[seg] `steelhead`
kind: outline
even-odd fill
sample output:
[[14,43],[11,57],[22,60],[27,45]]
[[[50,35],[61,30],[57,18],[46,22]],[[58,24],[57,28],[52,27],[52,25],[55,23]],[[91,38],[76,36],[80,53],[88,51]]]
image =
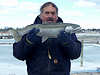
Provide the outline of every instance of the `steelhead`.
[[20,41],[23,35],[27,33],[34,28],[41,30],[37,33],[38,36],[42,36],[42,42],[46,41],[48,38],[56,38],[60,31],[64,31],[70,33],[76,33],[80,31],[81,29],[81,27],[79,25],[70,23],[53,23],[51,24],[35,24],[27,25],[26,27],[19,29],[10,29],[8,32],[12,34],[16,42]]

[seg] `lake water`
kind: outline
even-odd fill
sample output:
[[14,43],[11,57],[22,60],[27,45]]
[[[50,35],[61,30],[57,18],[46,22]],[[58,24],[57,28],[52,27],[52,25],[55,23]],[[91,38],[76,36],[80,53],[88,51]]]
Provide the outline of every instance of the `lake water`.
[[[26,66],[25,61],[21,61],[16,59],[17,58],[14,58],[12,53],[13,51],[12,44],[0,44],[0,75],[27,75],[27,71],[26,68],[27,70]],[[84,44],[83,51],[84,49],[83,56],[83,67],[80,66],[80,59],[82,58],[75,59],[77,60],[73,60],[71,61],[72,63],[71,70],[72,74],[74,72],[83,72],[94,71],[99,71],[100,69],[98,70],[96,69],[99,68],[100,68],[100,45],[94,44]],[[9,42],[12,43],[15,41],[13,40],[9,40],[5,39],[7,40],[0,40],[0,43],[4,42],[7,43]]]

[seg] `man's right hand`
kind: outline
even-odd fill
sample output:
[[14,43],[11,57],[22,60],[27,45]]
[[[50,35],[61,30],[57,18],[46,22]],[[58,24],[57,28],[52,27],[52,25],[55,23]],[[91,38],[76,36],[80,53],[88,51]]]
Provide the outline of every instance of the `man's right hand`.
[[30,44],[40,44],[41,42],[41,37],[36,35],[38,34],[37,33],[41,30],[34,28],[33,29],[28,32],[30,33],[27,33],[26,37],[26,41]]

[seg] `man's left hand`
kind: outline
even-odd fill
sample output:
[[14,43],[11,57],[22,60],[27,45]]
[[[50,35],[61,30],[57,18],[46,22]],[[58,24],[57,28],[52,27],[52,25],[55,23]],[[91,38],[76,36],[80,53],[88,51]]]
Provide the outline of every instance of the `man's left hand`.
[[61,31],[58,35],[58,40],[63,44],[69,44],[76,40],[77,39],[74,33],[68,33],[64,31]]

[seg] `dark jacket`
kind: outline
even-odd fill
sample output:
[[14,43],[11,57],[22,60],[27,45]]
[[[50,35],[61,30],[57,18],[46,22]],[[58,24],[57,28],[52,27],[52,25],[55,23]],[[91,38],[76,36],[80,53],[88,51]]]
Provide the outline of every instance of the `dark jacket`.
[[[74,42],[65,46],[61,46],[57,40],[58,39],[54,38],[49,39],[43,43],[36,45],[35,44],[33,45],[28,44],[26,40],[26,36],[27,34],[23,36],[21,40],[21,41],[18,42],[13,44],[13,54],[17,59],[22,60],[26,60],[28,75],[70,75],[70,61],[71,59],[75,59],[79,57],[81,52],[81,44],[77,39],[73,41]],[[37,17],[34,23],[35,24],[41,24],[42,22],[40,18],[38,17]],[[51,59],[48,58],[48,50],[49,50],[51,57]],[[61,18],[58,18],[57,22],[63,22]]]

